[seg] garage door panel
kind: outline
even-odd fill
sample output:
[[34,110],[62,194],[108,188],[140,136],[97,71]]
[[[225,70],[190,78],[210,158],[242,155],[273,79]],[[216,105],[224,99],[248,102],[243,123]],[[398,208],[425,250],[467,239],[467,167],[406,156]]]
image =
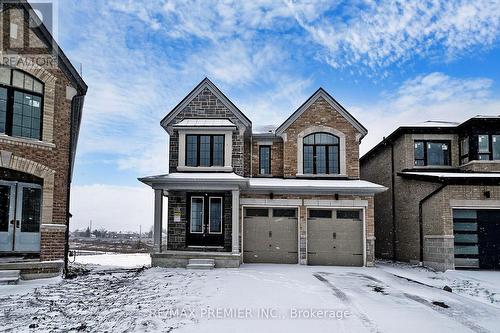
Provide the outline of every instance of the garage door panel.
[[363,224],[361,220],[345,219],[339,219],[335,218],[336,214],[332,213],[331,217],[319,218],[308,218],[308,225],[307,235],[308,243],[308,265],[328,265],[351,266],[363,266]]
[[[298,244],[297,235],[298,229],[296,217],[280,216],[274,216],[274,209],[262,208],[256,208],[261,210],[268,209],[269,213],[267,217],[262,216],[258,217],[249,217],[245,214],[244,223],[243,258],[245,263],[298,263],[298,254],[297,250]],[[280,214],[296,216],[296,210],[284,209],[278,209]]]

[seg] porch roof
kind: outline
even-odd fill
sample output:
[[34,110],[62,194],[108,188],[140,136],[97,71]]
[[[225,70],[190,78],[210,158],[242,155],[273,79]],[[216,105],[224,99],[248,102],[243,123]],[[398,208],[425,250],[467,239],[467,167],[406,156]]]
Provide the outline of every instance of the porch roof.
[[175,173],[138,178],[140,181],[154,188],[175,189],[200,189],[209,187],[212,188],[238,186],[246,186],[248,181],[249,180],[234,173],[194,173]]
[[249,191],[271,191],[277,193],[283,192],[284,193],[319,193],[360,194],[373,194],[383,192],[388,189],[386,187],[363,180],[335,180],[313,179],[292,179],[270,178],[249,178]]

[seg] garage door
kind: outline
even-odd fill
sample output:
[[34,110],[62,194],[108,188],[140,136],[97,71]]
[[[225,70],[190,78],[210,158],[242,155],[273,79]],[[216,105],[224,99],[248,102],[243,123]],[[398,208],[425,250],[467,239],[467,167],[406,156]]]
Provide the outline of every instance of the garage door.
[[462,210],[456,209],[453,211],[454,225],[454,240],[455,266],[458,268],[463,267],[467,267],[491,269],[500,269],[500,210]]
[[327,265],[350,266],[363,266],[363,233],[362,210],[357,210],[308,209],[308,216],[307,236],[308,260],[308,265]]
[[281,263],[294,264],[298,263],[298,242],[297,209],[285,208],[245,208],[244,212],[243,249],[243,259],[245,263]]

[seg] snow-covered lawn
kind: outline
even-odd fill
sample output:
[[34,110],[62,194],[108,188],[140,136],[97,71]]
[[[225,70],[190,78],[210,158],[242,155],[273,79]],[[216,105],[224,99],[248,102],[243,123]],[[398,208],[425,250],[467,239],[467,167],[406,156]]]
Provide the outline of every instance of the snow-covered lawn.
[[[242,265],[240,269],[218,269],[210,271],[195,271],[155,268],[138,269],[124,268],[120,271],[102,257],[84,259],[89,263],[106,263],[105,269],[92,265],[90,273],[71,280],[50,279],[48,285],[26,286],[35,282],[24,282],[16,286],[0,286],[0,330],[19,332],[29,331],[31,326],[33,331],[150,332],[378,332],[498,332],[500,325],[500,309],[497,301],[488,301],[500,287],[500,272],[455,271],[442,274],[407,265],[383,263],[374,268],[315,267],[291,265]],[[441,289],[445,284],[454,289],[452,294]],[[127,266],[137,266],[138,258],[132,257],[136,264]],[[468,282],[474,287],[465,289]],[[470,290],[481,290],[476,295]]]
[[97,265],[102,266],[99,268],[114,268],[118,267],[125,268],[130,268],[146,266],[150,266],[151,261],[150,254],[146,253],[134,253],[130,254],[112,253],[103,253],[105,254],[93,255],[76,255],[75,262],[79,264],[89,265],[90,266]]

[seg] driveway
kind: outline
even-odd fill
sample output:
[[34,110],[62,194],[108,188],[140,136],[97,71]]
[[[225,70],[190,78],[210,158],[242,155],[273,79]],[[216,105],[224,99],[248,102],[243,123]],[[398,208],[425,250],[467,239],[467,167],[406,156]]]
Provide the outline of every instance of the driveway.
[[453,280],[447,280],[448,276],[421,269],[409,269],[405,266],[381,265],[375,268],[314,267],[291,265],[255,265],[242,265],[240,269],[218,269],[210,271],[190,271],[183,269],[113,269],[108,266],[100,268],[94,266],[89,274],[70,280],[51,279],[47,281],[33,281],[14,286],[0,286],[0,326],[2,331],[21,332],[29,331],[40,332],[105,332],[322,332],[497,332],[500,325],[500,307],[491,288],[497,288],[500,283],[500,273],[475,274],[471,291],[488,289],[487,297],[480,298],[464,292],[463,288],[451,293],[442,290],[442,283],[451,281],[458,286],[466,286],[469,281],[468,272],[452,272]]

